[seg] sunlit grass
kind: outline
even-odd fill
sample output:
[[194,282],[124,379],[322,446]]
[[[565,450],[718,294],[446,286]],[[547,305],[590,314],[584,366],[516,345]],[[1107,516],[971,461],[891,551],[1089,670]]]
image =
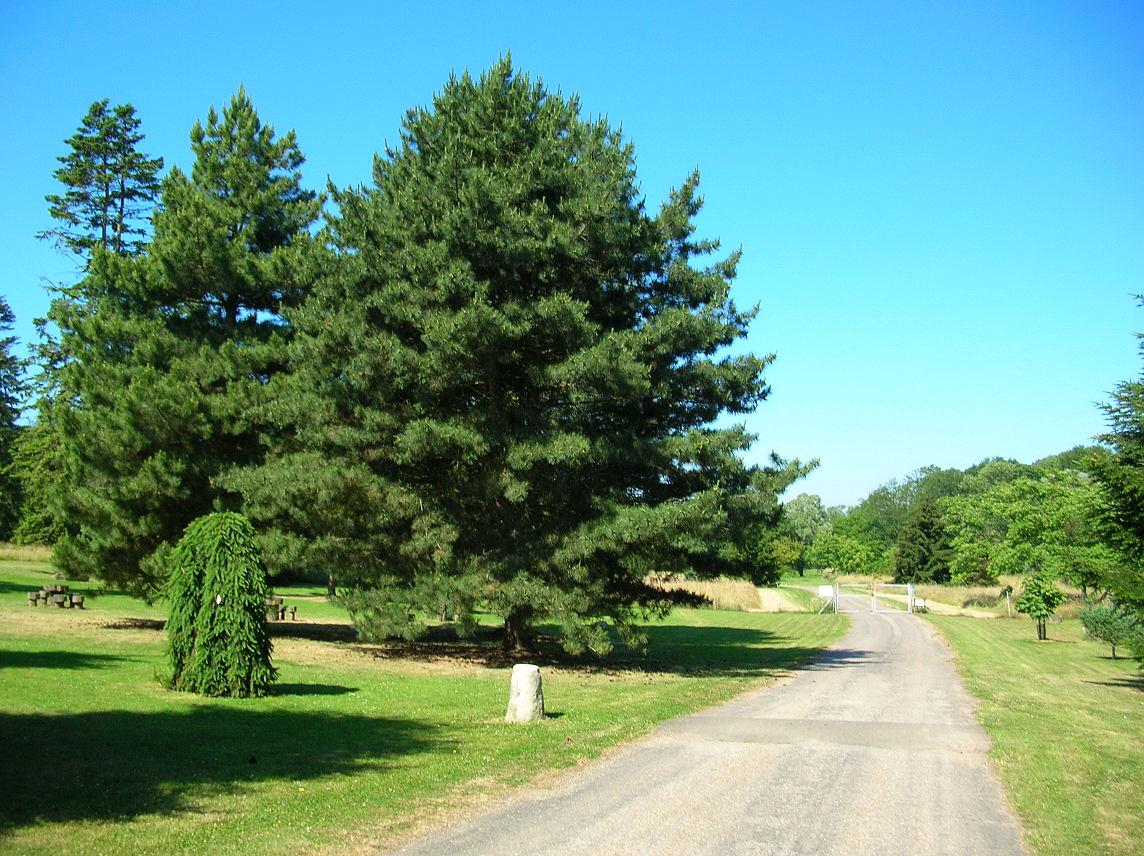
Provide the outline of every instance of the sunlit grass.
[[1086,639],[1077,621],[1050,624],[1048,642],[1037,642],[1032,620],[996,621],[936,616],[930,618],[951,644],[968,689],[978,700],[978,715],[993,740],[992,754],[1034,851],[1043,854],[1088,853],[1137,854],[1144,851],[1144,679],[1132,661],[1110,659],[1105,645]]
[[[669,718],[719,702],[783,673],[836,639],[846,627],[841,617],[714,610],[679,610],[649,628],[646,656],[620,650],[606,662],[578,661],[550,653],[541,659],[549,719],[531,726],[508,726],[502,720],[507,699],[508,663],[494,644],[370,645],[299,638],[289,621],[273,637],[280,678],[267,699],[208,699],[164,690],[156,677],[165,670],[162,610],[122,595],[103,594],[85,611],[27,606],[24,593],[53,578],[47,566],[4,562],[0,564],[0,738],[6,754],[0,808],[0,851],[23,853],[335,853],[368,851],[432,822],[451,810],[559,770],[575,766]],[[335,606],[310,593],[283,587],[277,590],[315,622],[335,623]]]

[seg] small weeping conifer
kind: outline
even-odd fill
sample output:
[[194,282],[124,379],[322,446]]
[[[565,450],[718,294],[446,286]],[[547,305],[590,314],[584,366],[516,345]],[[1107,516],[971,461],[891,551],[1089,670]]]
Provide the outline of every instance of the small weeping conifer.
[[265,621],[265,602],[268,592],[265,572],[250,522],[239,513],[217,512],[198,518],[190,524],[172,554],[172,573],[167,587],[172,609],[167,624],[169,652],[172,666],[171,688],[212,696],[262,696],[277,674],[271,663],[271,643]]

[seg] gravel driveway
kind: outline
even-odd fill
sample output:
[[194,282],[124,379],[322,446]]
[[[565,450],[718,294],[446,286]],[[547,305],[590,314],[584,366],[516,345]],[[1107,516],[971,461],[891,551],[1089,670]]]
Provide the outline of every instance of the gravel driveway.
[[907,614],[858,612],[848,635],[795,677],[698,714],[666,722],[645,739],[604,760],[559,778],[552,788],[524,791],[496,808],[477,814],[408,845],[402,854],[754,854],[990,854],[1023,854],[1019,830],[986,757],[990,740],[973,718],[971,704],[952,666],[947,649],[927,621]]

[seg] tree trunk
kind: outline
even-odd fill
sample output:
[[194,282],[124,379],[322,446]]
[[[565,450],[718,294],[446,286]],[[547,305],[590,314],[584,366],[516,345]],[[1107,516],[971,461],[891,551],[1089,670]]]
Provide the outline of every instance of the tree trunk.
[[535,653],[533,642],[533,629],[531,625],[531,620],[534,612],[532,606],[522,605],[512,606],[505,620],[504,646],[507,651],[526,653]]

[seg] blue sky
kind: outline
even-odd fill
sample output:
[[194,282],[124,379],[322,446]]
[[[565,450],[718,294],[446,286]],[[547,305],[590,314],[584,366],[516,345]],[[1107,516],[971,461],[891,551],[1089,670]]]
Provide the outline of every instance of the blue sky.
[[558,90],[579,94],[586,113],[607,116],[635,145],[641,188],[653,207],[693,168],[700,168],[707,205],[699,220],[701,234],[745,251],[735,294],[740,305],[761,304],[749,346],[778,357],[767,376],[774,393],[747,422],[759,438],[755,453],[822,459],[821,467],[795,489],[821,494],[828,504],[855,502],[879,484],[928,464],[963,467],[994,454],[1030,460],[1089,441],[1103,426],[1098,403],[1118,381],[1140,374],[1134,334],[1144,323],[1132,296],[1144,291],[1144,5],[1138,2],[780,3],[381,3],[201,2],[196,4],[7,2],[0,31],[0,187],[0,264],[21,337],[48,304],[41,282],[69,278],[69,263],[32,236],[49,225],[44,194],[56,191],[55,162],[92,100],[133,103],[147,135],[143,150],[189,168],[189,127],[244,84],[264,121],[298,133],[310,186],[368,182],[372,155],[394,139],[405,109],[428,102],[454,69],[480,71],[510,50],[516,64]]

